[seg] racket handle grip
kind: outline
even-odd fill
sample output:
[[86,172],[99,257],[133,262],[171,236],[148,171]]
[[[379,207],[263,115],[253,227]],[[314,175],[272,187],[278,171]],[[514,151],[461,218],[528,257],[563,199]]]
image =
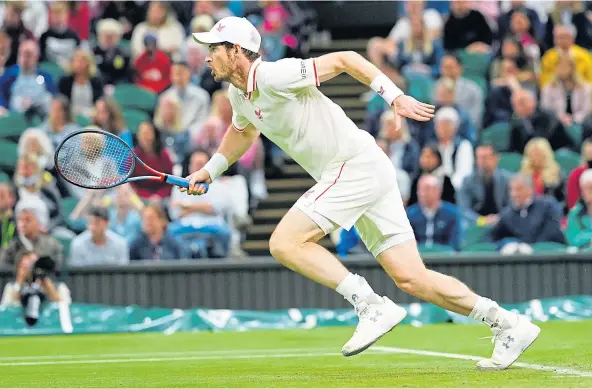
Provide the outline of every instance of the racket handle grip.
[[[179,177],[172,175],[167,175],[165,181],[169,184],[185,188],[189,188],[189,186],[190,180],[185,178]],[[209,186],[206,182],[202,184],[206,186],[206,191],[208,190]]]

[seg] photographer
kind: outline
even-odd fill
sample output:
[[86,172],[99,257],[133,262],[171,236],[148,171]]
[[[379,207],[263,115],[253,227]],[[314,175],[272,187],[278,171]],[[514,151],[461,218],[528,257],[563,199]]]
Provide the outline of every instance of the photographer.
[[[5,287],[1,305],[18,305],[20,301],[27,308],[30,297],[37,296],[40,303],[46,296],[52,301],[59,301],[61,292],[57,291],[50,277],[63,261],[62,247],[57,240],[46,233],[49,217],[45,204],[41,200],[34,197],[29,197],[18,202],[15,209],[18,233],[0,255],[0,263],[15,266],[16,276],[15,282]],[[36,297],[33,301],[37,301]]]

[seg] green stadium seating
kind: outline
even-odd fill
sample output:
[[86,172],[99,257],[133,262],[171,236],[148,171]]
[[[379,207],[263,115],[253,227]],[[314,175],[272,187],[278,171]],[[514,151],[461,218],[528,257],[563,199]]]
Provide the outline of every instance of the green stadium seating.
[[579,124],[573,124],[573,125],[566,128],[567,130],[568,135],[576,145],[580,145],[582,141],[582,126]]
[[464,229],[464,240],[463,247],[469,247],[483,242],[485,238],[492,228],[491,226],[478,226],[474,225],[468,227]]
[[156,94],[131,84],[120,84],[115,87],[113,98],[125,109],[130,108],[142,110],[149,112],[152,112],[155,108],[157,100]]
[[573,151],[566,149],[561,149],[555,152],[555,158],[561,168],[561,172],[567,177],[571,171],[576,168],[581,164],[581,156]]
[[88,117],[81,115],[77,115],[75,119],[75,121],[79,126],[84,127],[85,127],[91,124],[92,122],[92,120]]
[[497,246],[493,243],[487,242],[483,242],[481,243],[476,243],[471,245],[464,248],[463,251],[468,252],[496,252],[497,250]]
[[408,81],[408,89],[407,94],[423,102],[430,103],[432,100],[433,83],[434,83],[432,79],[424,76],[409,76]]
[[4,183],[9,182],[11,181],[10,177],[6,172],[2,171],[0,171],[0,183]]
[[0,169],[4,170],[5,172],[12,173],[14,172],[18,158],[18,146],[16,143],[5,140],[0,139]]
[[450,255],[454,255],[456,252],[453,248],[448,246],[436,244],[434,244],[430,246],[422,245],[419,246],[419,250],[422,254],[425,253],[441,254]]
[[63,255],[65,259],[69,258],[71,242],[72,242],[72,239],[63,237],[56,237],[56,238],[62,246],[63,250]]
[[499,155],[499,167],[513,173],[516,173],[520,171],[522,162],[523,156],[522,154],[510,152],[500,152]]
[[472,81],[478,85],[481,89],[485,97],[487,95],[487,91],[488,87],[486,79],[480,76],[472,75],[467,75],[469,76],[465,76],[465,78]]
[[486,143],[490,143],[494,145],[499,152],[508,150],[509,145],[510,141],[510,127],[509,123],[505,122],[501,122],[492,125],[482,130],[480,142],[481,144]]
[[65,73],[63,69],[59,65],[52,62],[43,62],[39,64],[39,69],[48,72],[52,77],[54,84],[58,85],[57,84],[59,80]]
[[150,115],[144,111],[139,110],[130,108],[123,110],[123,116],[125,120],[127,127],[132,133],[136,133],[140,124],[145,121],[151,122]]
[[538,242],[540,243],[535,243],[530,246],[533,248],[533,253],[538,253],[559,252],[564,252],[567,250],[568,246],[564,245],[564,244],[552,242]]
[[458,54],[463,66],[463,77],[474,76],[484,78],[487,74],[489,68],[490,58],[489,54],[475,53],[467,52],[463,50],[458,53]]
[[16,141],[28,127],[28,126],[23,115],[19,113],[11,113],[4,117],[0,117],[0,138],[8,139]]

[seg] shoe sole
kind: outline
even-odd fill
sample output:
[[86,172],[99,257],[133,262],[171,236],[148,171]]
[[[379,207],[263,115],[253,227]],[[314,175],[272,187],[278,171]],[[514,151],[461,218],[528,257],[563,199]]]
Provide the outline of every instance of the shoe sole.
[[389,329],[376,338],[372,341],[365,345],[357,349],[353,350],[349,352],[344,352],[342,349],[342,353],[345,357],[349,357],[354,356],[361,353],[366,350],[379,340],[385,335],[393,330],[396,326],[402,322],[407,315],[407,313],[403,308],[403,316]]
[[537,331],[535,335],[530,342],[517,356],[517,357],[508,364],[504,366],[494,367],[493,368],[483,367],[477,366],[477,369],[481,371],[496,371],[505,370],[511,366],[523,353],[527,351],[530,346],[534,343],[540,334],[541,330],[540,327],[536,326],[537,327]]

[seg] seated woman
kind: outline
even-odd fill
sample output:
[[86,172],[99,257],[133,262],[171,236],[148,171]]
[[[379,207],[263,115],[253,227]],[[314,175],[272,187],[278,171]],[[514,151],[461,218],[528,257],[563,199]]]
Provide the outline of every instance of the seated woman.
[[391,110],[386,110],[381,117],[381,129],[379,137],[386,142],[386,153],[391,160],[395,168],[404,170],[411,177],[415,178],[419,169],[418,164],[419,160],[420,148],[416,140],[410,136],[407,121],[403,118],[401,128],[397,131],[395,121],[395,113]]
[[94,105],[103,95],[103,85],[100,79],[96,75],[96,66],[93,58],[87,51],[79,49],[73,55],[71,67],[71,74],[60,79],[58,87],[59,93],[67,97],[72,103],[71,107],[74,116],[80,115],[81,116],[90,117],[94,109]]
[[445,174],[442,162],[442,157],[437,145],[432,144],[424,147],[420,155],[419,162],[419,173],[412,182],[409,197],[408,206],[416,204],[418,200],[417,197],[417,191],[419,178],[424,174],[430,174],[435,176],[442,180],[442,200],[455,204],[456,202],[456,192],[451,180],[450,177]]
[[14,176],[14,180],[18,200],[33,197],[41,199],[48,209],[50,220],[49,219],[48,231],[56,235],[72,237],[75,235],[72,232],[63,227],[64,218],[61,207],[61,197],[54,178],[50,173],[41,168],[39,158],[34,154],[28,153],[19,157],[17,164],[17,168]]
[[527,59],[533,64],[535,71],[540,68],[541,49],[539,44],[535,38],[531,34],[531,23],[526,13],[520,11],[516,11],[511,15],[510,28],[511,31],[510,36],[514,38],[520,45],[523,49]]
[[[140,124],[137,135],[138,144],[133,150],[139,158],[149,166],[161,172],[172,175],[173,163],[167,150],[163,148],[160,132],[150,122],[144,122]],[[132,182],[131,185],[140,198],[145,199],[159,200],[170,197],[172,186],[163,182],[148,180]],[[136,176],[152,175],[153,174],[140,164],[136,164],[133,175]]]
[[522,164],[521,173],[531,176],[533,180],[534,190],[534,194],[541,196],[547,195],[554,198],[560,202],[564,200],[564,180],[561,173],[559,164],[556,162],[552,148],[548,140],[544,138],[533,138],[526,145]]
[[184,128],[182,122],[182,114],[181,103],[178,97],[174,94],[169,94],[160,98],[158,104],[154,117],[154,124],[160,131],[163,138],[163,142],[171,153],[175,163],[180,163],[189,151],[189,133],[188,129]]
[[424,28],[423,16],[421,14],[410,17],[410,25],[411,33],[409,39],[398,42],[398,48],[396,56],[392,62],[395,67],[400,71],[403,76],[407,77],[411,74],[420,75],[432,78],[437,78],[439,74],[440,62],[444,52],[441,44],[439,40],[434,40],[428,29]]
[[51,170],[54,166],[54,148],[50,139],[48,136],[43,130],[35,128],[30,128],[23,132],[19,139],[18,146],[18,153],[20,157],[26,154],[31,154],[37,157],[40,168],[44,170]]
[[75,123],[72,114],[69,99],[64,96],[57,96],[52,100],[47,120],[38,127],[48,134],[54,148],[56,148],[63,139],[70,133],[80,129],[79,125]]
[[126,126],[120,106],[115,100],[109,97],[103,97],[95,102],[95,111],[93,117],[93,124],[104,130],[120,137],[131,147],[133,147],[133,143],[132,134]]
[[575,247],[584,248],[590,247],[592,243],[592,169],[587,169],[580,177],[579,182],[579,186],[581,193],[581,198],[569,212],[567,226],[565,233],[568,244]]
[[574,123],[582,123],[585,117],[592,112],[592,85],[579,77],[575,70],[575,63],[572,57],[560,57],[558,60],[554,79],[545,85],[541,92],[541,107],[554,113],[561,121],[566,126],[570,126]]
[[520,83],[529,83],[536,87],[537,82],[535,69],[532,63],[526,55],[522,47],[515,38],[508,37],[503,40],[499,51],[490,66],[489,75],[490,80],[494,80],[500,78],[502,75],[502,64],[504,59],[513,59],[515,62],[519,70],[517,78]]

